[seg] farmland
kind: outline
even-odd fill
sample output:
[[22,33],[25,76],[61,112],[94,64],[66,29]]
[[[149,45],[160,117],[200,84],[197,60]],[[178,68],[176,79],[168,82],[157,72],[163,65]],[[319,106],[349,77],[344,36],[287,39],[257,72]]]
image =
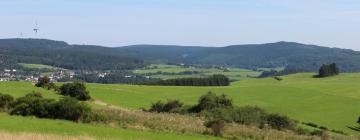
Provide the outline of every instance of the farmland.
[[[131,109],[148,108],[154,102],[160,100],[164,101],[168,99],[178,99],[182,101],[186,104],[195,104],[200,96],[210,91],[218,93],[224,93],[228,95],[233,99],[234,103],[238,106],[252,105],[261,107],[270,112],[275,112],[287,115],[301,122],[311,122],[331,129],[340,130],[350,134],[357,134],[357,132],[349,128],[357,126],[356,121],[360,113],[358,109],[360,105],[360,79],[360,74],[342,74],[338,76],[325,78],[312,78],[313,73],[303,73],[280,77],[284,80],[279,81],[272,78],[258,79],[249,79],[233,82],[231,86],[225,87],[176,87],[154,86],[102,84],[87,84],[88,89],[92,97],[103,102],[117,106]],[[18,97],[32,91],[38,91],[43,93],[45,97],[58,98],[59,96],[50,91],[34,87],[31,83],[21,82],[0,82],[0,92],[13,95]]]
[[5,131],[14,133],[25,132],[37,134],[54,134],[64,136],[77,136],[92,137],[96,139],[129,139],[156,140],[167,140],[171,138],[175,139],[184,140],[202,140],[211,139],[215,140],[216,138],[202,136],[186,135],[178,135],[169,133],[151,132],[143,132],[121,129],[117,129],[108,127],[92,125],[76,123],[65,121],[57,120],[39,119],[27,117],[23,117],[9,116],[4,114],[0,114],[0,137],[1,135],[1,131]]
[[134,73],[142,75],[148,75],[152,78],[168,79],[177,78],[198,77],[205,77],[216,74],[221,74],[225,75],[230,78],[230,80],[236,81],[238,80],[251,78],[259,76],[261,73],[261,71],[268,70],[270,69],[262,69],[258,71],[250,70],[246,69],[232,68],[207,68],[191,66],[179,66],[175,65],[157,64],[153,64],[143,69],[138,69],[133,71]]
[[299,74],[284,76],[282,81],[278,81],[272,78],[260,79],[250,79],[232,83],[230,87],[172,87],[150,86],[113,85],[89,84],[89,88],[92,93],[92,96],[103,101],[116,105],[136,109],[142,107],[148,108],[152,102],[156,102],[157,100],[178,99],[188,104],[193,104],[197,102],[198,97],[209,91],[228,94],[233,99],[235,104],[239,106],[250,105],[260,106],[270,111],[284,114],[303,122],[312,122],[333,129],[338,129],[350,133],[357,133],[347,127],[355,127],[357,118],[360,113],[358,110],[360,97],[360,74],[343,74],[339,76],[321,79],[319,78],[312,78],[313,73]]

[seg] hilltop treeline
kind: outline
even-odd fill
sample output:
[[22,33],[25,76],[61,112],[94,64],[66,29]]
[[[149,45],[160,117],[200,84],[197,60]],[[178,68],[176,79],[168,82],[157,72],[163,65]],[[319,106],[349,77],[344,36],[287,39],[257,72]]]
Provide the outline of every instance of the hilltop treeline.
[[119,51],[114,51],[114,49],[99,46],[77,45],[70,45],[65,42],[41,39],[0,39],[0,68],[20,68],[19,63],[26,63],[43,64],[58,67],[75,70],[116,70],[131,69],[143,66],[143,61],[134,57],[128,57],[125,52]]
[[343,49],[322,47],[314,45],[309,45],[291,42],[280,42],[264,44],[240,45],[221,47],[173,46],[169,45],[165,46],[161,45],[140,45],[114,48],[86,45],[70,45],[62,41],[58,41],[39,39],[0,39],[0,69],[5,68],[14,68],[19,67],[16,63],[27,63],[44,64],[74,70],[110,70],[131,69],[144,66],[144,60],[148,63],[158,63],[193,64],[205,66],[221,66],[245,68],[250,69],[263,68],[286,67],[291,70],[302,71],[310,71],[315,72],[323,64],[335,62],[342,71],[347,72],[360,72],[360,52],[351,50]]
[[152,85],[171,86],[228,86],[230,85],[230,81],[229,78],[223,75],[217,74],[219,75],[213,75],[209,77],[203,78],[182,78],[174,79],[162,80],[151,82],[142,83],[145,85]]

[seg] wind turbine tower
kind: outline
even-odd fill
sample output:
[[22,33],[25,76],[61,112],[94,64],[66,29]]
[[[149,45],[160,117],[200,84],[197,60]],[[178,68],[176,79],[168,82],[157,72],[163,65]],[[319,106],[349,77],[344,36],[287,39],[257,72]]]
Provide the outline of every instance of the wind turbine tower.
[[35,22],[35,26],[33,30],[35,34],[36,36],[37,34],[40,29],[39,29],[37,21]]

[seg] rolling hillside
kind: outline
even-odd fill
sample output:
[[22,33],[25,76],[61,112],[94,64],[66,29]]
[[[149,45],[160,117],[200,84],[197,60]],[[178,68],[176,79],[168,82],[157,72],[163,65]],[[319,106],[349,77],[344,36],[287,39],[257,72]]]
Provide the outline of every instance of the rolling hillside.
[[[159,100],[164,101],[168,99],[178,99],[185,102],[185,104],[195,104],[200,96],[210,91],[218,93],[224,93],[230,96],[234,101],[237,106],[252,105],[262,107],[269,111],[287,115],[301,122],[311,122],[331,129],[340,130],[352,134],[359,133],[351,128],[359,126],[356,122],[360,114],[358,108],[360,105],[360,90],[358,89],[360,81],[360,74],[342,74],[338,76],[326,78],[312,78],[312,73],[303,73],[281,77],[285,80],[279,81],[272,78],[260,79],[248,79],[233,83],[228,87],[174,87],[152,86],[120,85],[86,84],[93,98],[113,105],[132,109],[145,108],[149,108],[151,104]],[[35,88],[31,83],[13,82],[0,82],[0,92],[10,94],[18,97],[32,91],[38,91],[45,93],[45,97],[58,98],[56,94],[39,88]]]
[[226,47],[198,47],[176,46],[143,45],[128,46],[119,48],[121,50],[135,51],[138,57],[153,63],[164,62],[195,64],[210,65],[217,65],[228,66],[252,69],[253,68],[260,68],[265,67],[269,68],[282,67],[286,67],[289,69],[296,69],[302,71],[316,71],[322,64],[334,62],[338,64],[341,70],[349,72],[360,71],[360,52],[344,49],[323,47],[314,45],[310,45],[291,42],[276,42],[276,43],[242,45],[224,46]]
[[64,42],[42,39],[0,39],[0,68],[19,68],[18,63],[42,64],[69,69],[76,70],[114,70],[131,69],[143,66],[142,61],[138,59],[130,57],[127,57],[125,52],[117,51],[113,51],[114,49],[99,46],[81,45],[70,45]]
[[350,133],[358,133],[349,127],[357,126],[356,121],[360,114],[358,109],[360,105],[360,90],[358,89],[360,81],[360,74],[343,74],[339,76],[321,79],[313,78],[311,73],[305,73],[286,76],[280,82],[272,78],[260,79],[250,79],[237,82],[228,87],[172,87],[150,86],[113,85],[88,84],[90,91],[92,91],[92,96],[98,99],[115,105],[132,108],[150,107],[151,103],[155,102],[159,100],[176,99],[182,100],[187,104],[195,104],[200,96],[210,91],[218,93],[224,93],[230,96],[238,106],[253,105],[262,107],[270,111],[287,115],[302,122],[312,122],[332,129],[341,130]]
[[100,46],[88,45],[70,45],[65,42],[41,39],[0,39],[0,68],[19,67],[16,63],[44,64],[74,70],[115,70],[132,69],[144,66],[144,64],[161,63],[183,63],[187,64],[227,66],[250,69],[257,68],[269,68],[286,67],[291,70],[308,71],[316,71],[320,65],[327,63],[337,63],[341,71],[348,72],[360,72],[360,52],[344,49],[332,48],[289,42],[281,42],[262,44],[238,45],[219,47],[184,46],[166,45],[137,45],[113,48]]

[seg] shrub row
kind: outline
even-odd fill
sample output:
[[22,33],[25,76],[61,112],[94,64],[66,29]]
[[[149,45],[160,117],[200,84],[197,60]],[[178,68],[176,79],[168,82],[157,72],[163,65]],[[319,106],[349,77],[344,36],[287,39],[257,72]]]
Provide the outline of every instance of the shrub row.
[[2,109],[10,111],[10,115],[34,116],[41,118],[62,119],[74,121],[79,121],[84,122],[90,119],[95,115],[91,113],[91,108],[84,103],[82,103],[75,99],[74,98],[66,97],[63,98],[58,101],[52,99],[48,99],[44,98],[40,93],[31,93],[26,95],[15,100],[9,95],[5,95],[1,94],[0,99],[5,99],[0,101]]
[[220,123],[221,121],[228,122],[233,122],[246,125],[254,125],[260,127],[270,126],[271,127],[278,130],[287,129],[293,129],[295,126],[295,122],[288,117],[277,114],[270,114],[265,111],[261,108],[248,106],[244,107],[234,107],[232,100],[225,95],[216,95],[215,93],[209,92],[209,93],[199,98],[198,104],[191,106],[184,106],[183,103],[177,100],[169,100],[168,102],[164,103],[160,101],[151,105],[149,111],[154,112],[158,112],[181,113],[185,114],[188,113],[196,113],[207,118],[211,123],[206,126],[210,126],[216,122],[216,126],[221,126]]
[[85,84],[80,82],[66,83],[59,87],[57,87],[54,83],[50,81],[50,78],[46,77],[40,77],[35,85],[37,87],[47,88],[48,90],[55,89],[53,90],[60,92],[58,93],[64,96],[69,96],[83,101],[91,99],[91,98],[88,91],[86,89]]
[[174,79],[162,80],[151,82],[144,83],[144,85],[153,85],[172,86],[229,86],[230,84],[230,79],[223,75],[212,75],[212,76],[205,78],[182,78]]

